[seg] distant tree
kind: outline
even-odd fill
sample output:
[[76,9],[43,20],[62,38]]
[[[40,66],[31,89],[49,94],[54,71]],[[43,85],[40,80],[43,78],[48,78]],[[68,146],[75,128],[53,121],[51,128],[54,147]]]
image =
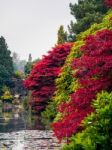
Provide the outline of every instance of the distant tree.
[[14,62],[18,62],[19,61],[19,57],[18,53],[14,52],[13,51],[13,56],[12,57]]
[[25,70],[25,66],[27,62],[25,61],[27,60],[20,60],[18,66],[18,71],[23,72],[23,74]]
[[28,62],[27,62],[25,66],[24,73],[25,71],[25,75],[28,75],[30,72],[32,68],[32,63]]
[[57,36],[58,36],[57,44],[62,44],[66,42],[67,42],[67,33],[68,32],[64,31],[64,26],[62,24],[59,28]]
[[75,3],[75,4],[70,3],[70,7],[71,13],[74,17],[75,19],[73,22],[72,20],[69,26],[68,25],[69,35],[69,41],[74,41],[77,34],[78,34],[83,31],[87,29],[94,23],[99,23],[101,20],[103,16],[107,11],[108,10],[104,2],[104,0],[78,0],[78,4]]
[[31,53],[29,55],[28,62],[32,62],[32,58]]
[[23,81],[25,77],[24,72],[19,70],[15,71],[15,72],[13,76],[13,87],[11,89],[12,94],[14,95],[19,94],[20,96],[24,96],[26,93],[26,91],[23,85]]
[[[19,55],[15,52],[13,52],[13,61],[14,71],[16,72],[17,71],[24,72],[24,68],[26,64],[26,60],[20,60]],[[30,59],[31,59],[31,58],[30,57]]]
[[3,85],[7,84],[6,85],[10,86],[11,82],[11,80],[10,80],[13,74],[13,63],[11,55],[10,57],[11,53],[9,49],[8,51],[8,47],[4,38],[5,37],[0,37],[0,93],[3,86]]
[[14,51],[12,55],[13,63],[14,71],[17,71],[18,69],[19,57],[19,55],[15,52]]
[[39,58],[33,61],[32,62],[32,57],[30,53],[29,55],[28,62],[26,64],[24,68],[25,75],[26,75],[27,77],[28,73],[29,75],[32,69],[34,64],[38,62],[40,59]]

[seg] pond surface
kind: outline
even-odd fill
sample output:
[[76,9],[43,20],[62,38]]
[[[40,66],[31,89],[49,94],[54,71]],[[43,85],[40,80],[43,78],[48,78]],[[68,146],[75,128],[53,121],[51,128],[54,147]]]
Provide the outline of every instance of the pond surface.
[[58,144],[57,143],[55,138],[53,138],[53,133],[50,131],[34,130],[22,130],[22,131],[6,133],[0,133],[0,150],[58,150],[60,149]]
[[0,150],[60,150],[60,145],[59,145],[57,140],[56,139],[53,135],[52,131],[48,130],[45,130],[44,126],[42,124],[40,119],[36,116],[35,115],[33,121],[32,121],[28,111],[26,112],[24,112],[24,110],[21,105],[7,104],[3,105],[5,106],[0,107]]

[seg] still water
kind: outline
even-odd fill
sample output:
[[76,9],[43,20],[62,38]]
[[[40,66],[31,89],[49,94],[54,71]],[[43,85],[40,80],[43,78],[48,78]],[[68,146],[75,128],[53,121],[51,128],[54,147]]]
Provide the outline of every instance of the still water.
[[56,139],[53,135],[52,131],[48,130],[45,130],[44,126],[42,125],[41,121],[37,116],[33,116],[33,120],[32,120],[29,112],[27,111],[25,112],[22,106],[23,105],[6,104],[1,106],[0,107],[0,150],[60,150],[60,145],[59,145],[57,140]]

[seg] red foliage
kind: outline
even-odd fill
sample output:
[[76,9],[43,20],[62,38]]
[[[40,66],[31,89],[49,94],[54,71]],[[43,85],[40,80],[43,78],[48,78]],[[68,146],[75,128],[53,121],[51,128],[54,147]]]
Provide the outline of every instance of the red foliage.
[[112,0],[105,0],[105,4],[110,7],[112,7]]
[[94,111],[91,105],[92,100],[95,99],[97,92],[101,92],[99,91],[104,90],[111,91],[112,89],[112,31],[108,30],[104,30],[97,32],[96,36],[92,35],[88,36],[85,40],[86,44],[80,48],[83,53],[83,55],[79,58],[73,60],[73,69],[75,69],[76,74],[75,72],[74,76],[79,82],[81,86],[76,92],[71,95],[71,101],[67,103],[64,103],[59,106],[59,111],[63,114],[63,118],[60,121],[53,123],[53,129],[55,133],[59,140],[61,140],[66,137],[70,137],[71,135],[76,133],[80,130],[82,130],[82,128],[81,123],[84,118],[93,111]]
[[66,57],[69,53],[70,50],[72,46],[72,43],[64,43],[66,44],[58,45],[52,49],[52,50],[48,52],[48,55],[44,56],[43,56],[42,60],[37,63],[33,68],[30,75],[29,76],[25,81],[24,84],[28,89],[32,91],[32,99],[30,103],[34,109],[38,112],[40,112],[45,109],[46,105],[53,95],[55,90],[55,80],[58,75],[60,71],[60,69],[63,65],[65,61]]

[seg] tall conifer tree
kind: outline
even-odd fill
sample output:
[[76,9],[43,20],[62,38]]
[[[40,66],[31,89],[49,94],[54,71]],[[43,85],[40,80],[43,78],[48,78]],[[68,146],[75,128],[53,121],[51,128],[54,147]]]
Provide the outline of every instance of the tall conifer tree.
[[11,53],[10,50],[9,50],[5,40],[4,37],[0,37],[0,92],[2,87],[4,87],[2,86],[6,84],[10,86],[10,80],[13,74],[13,63],[11,55],[10,57]]
[[78,1],[77,5],[76,3],[74,4],[70,3],[70,9],[71,13],[74,18],[74,21],[71,21],[70,25],[68,26],[69,34],[69,39],[70,41],[74,41],[77,34],[78,34],[83,31],[84,31],[90,27],[93,23],[99,23],[102,19],[103,15],[107,12],[108,8],[106,6],[104,2],[104,0],[78,0]]
[[67,42],[67,33],[68,32],[64,31],[64,26],[62,25],[59,27],[58,34],[57,33],[58,37],[57,44],[62,44],[66,42]]

